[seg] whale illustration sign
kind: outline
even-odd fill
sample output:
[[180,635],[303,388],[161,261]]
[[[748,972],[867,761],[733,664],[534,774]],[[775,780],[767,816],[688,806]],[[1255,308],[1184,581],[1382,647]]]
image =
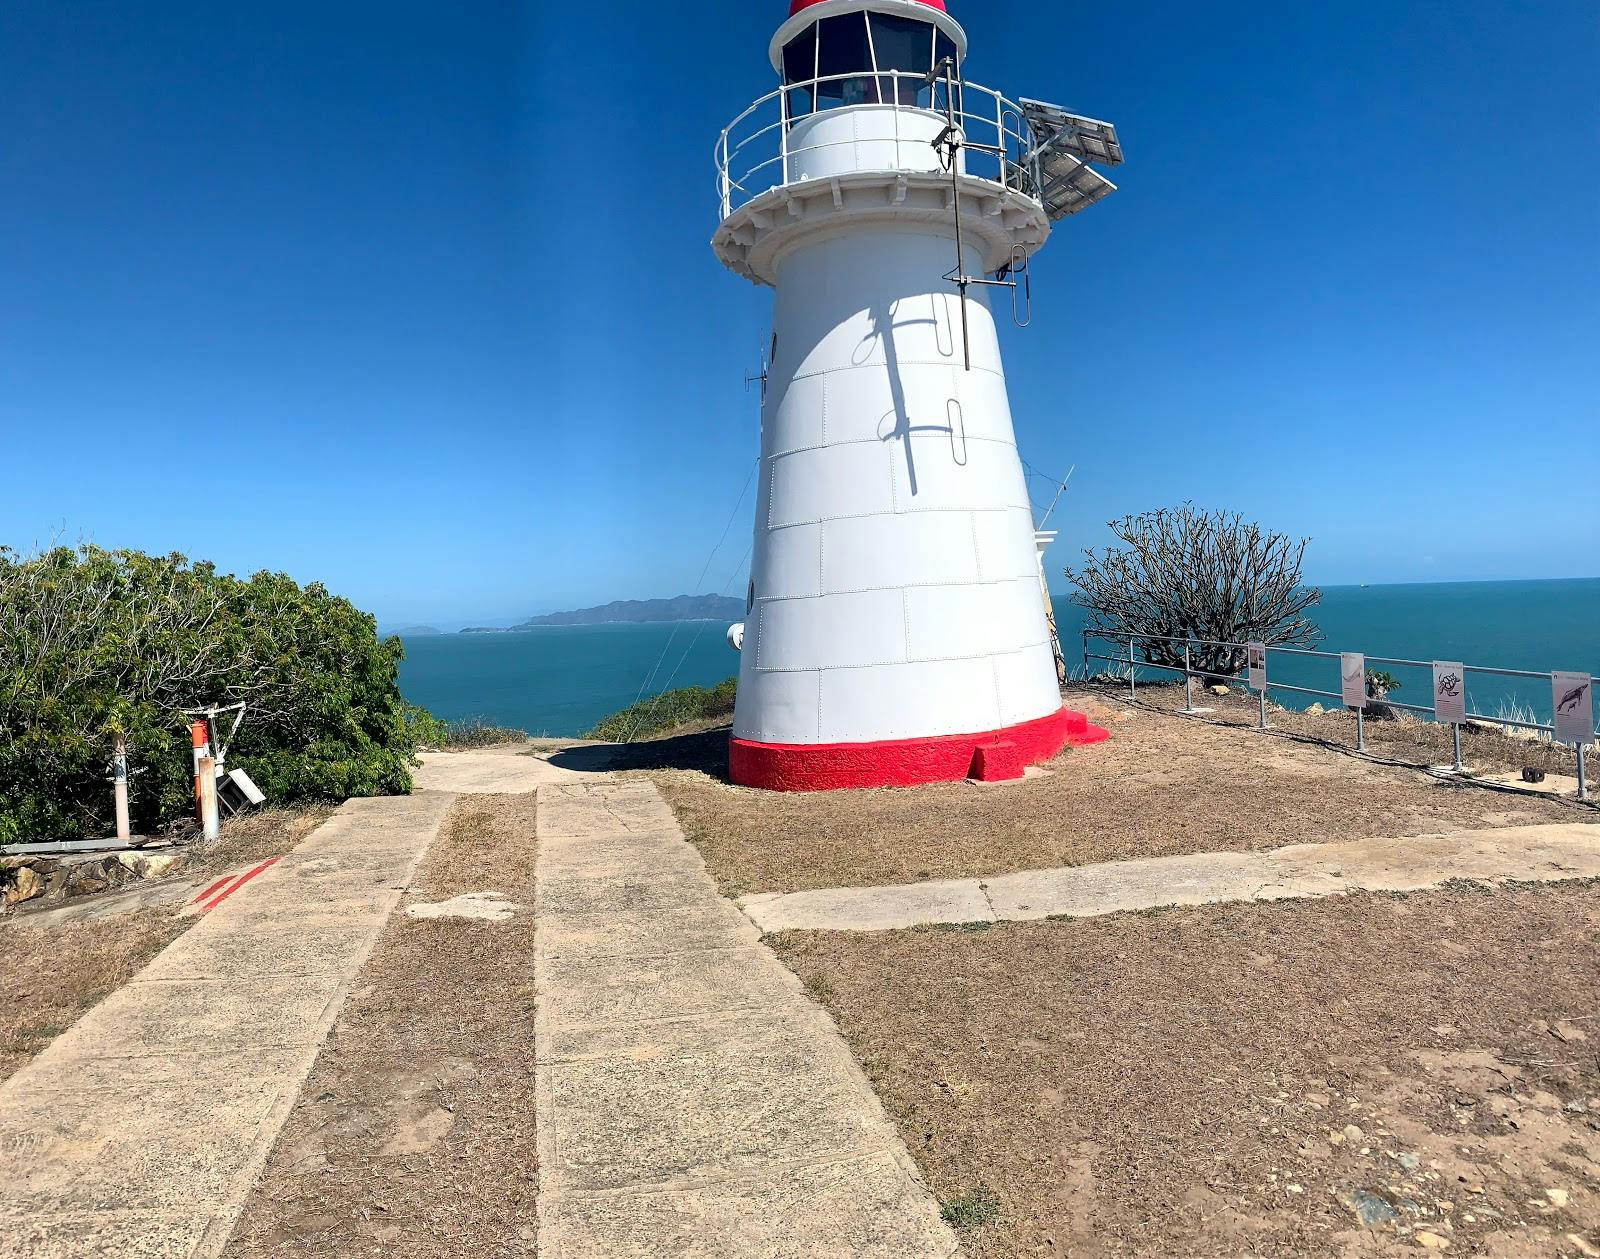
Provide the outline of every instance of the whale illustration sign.
[[1555,739],[1560,742],[1576,745],[1592,745],[1596,743],[1592,678],[1587,673],[1557,672],[1552,675],[1552,694],[1554,710]]
[[1466,699],[1465,666],[1458,662],[1434,662],[1433,669],[1434,713],[1437,721],[1447,724],[1464,724],[1466,720]]
[[1365,677],[1366,671],[1364,653],[1341,653],[1341,678],[1343,702],[1347,708],[1364,709],[1367,703]]

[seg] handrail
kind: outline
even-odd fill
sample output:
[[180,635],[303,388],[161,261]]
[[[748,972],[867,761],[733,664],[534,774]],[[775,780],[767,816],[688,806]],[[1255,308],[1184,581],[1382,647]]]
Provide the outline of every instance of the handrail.
[[[929,84],[925,76],[904,71],[871,70],[820,77],[802,84],[783,86],[761,97],[741,111],[719,134],[713,153],[722,219],[756,196],[791,182],[792,163],[797,156],[855,142],[842,140],[794,148],[791,142],[792,129],[803,120],[840,106],[821,106],[801,115],[790,111],[790,93],[804,90],[817,94],[823,85],[836,82],[870,80],[876,85],[891,80],[891,99],[860,102],[870,108],[895,110],[894,146],[904,143],[898,121],[900,113],[945,116],[935,103],[943,83]],[[1011,187],[1037,199],[1039,179],[1026,160],[1033,146],[1033,132],[1018,104],[982,84],[960,81],[955,115],[963,132],[978,131],[995,153],[984,152],[982,146],[968,148],[967,153],[995,162],[995,175],[966,173],[1004,187]],[[740,126],[777,101],[777,118],[743,135]],[[930,105],[903,102],[900,84],[903,79],[929,94]],[[968,109],[968,92],[994,102],[994,114]],[[776,133],[772,148],[749,153],[750,164],[741,166],[741,159],[755,144]],[[754,176],[777,165],[779,178],[756,187]]]
[[[1219,647],[1236,651],[1248,651],[1249,643],[1085,628],[1082,632],[1085,672],[1091,659],[1127,667],[1130,695],[1137,697],[1137,670],[1141,668],[1184,675],[1186,698],[1185,712],[1195,712],[1192,687],[1193,678],[1219,676],[1204,671],[1196,672],[1189,657],[1193,647]],[[1267,729],[1266,704],[1268,691],[1283,691],[1329,698],[1344,703],[1343,693],[1274,681],[1268,669],[1264,688],[1259,693],[1261,709],[1259,729]],[[1545,723],[1467,711],[1464,722],[1531,730],[1555,736],[1555,722]],[[1183,667],[1134,658],[1135,647],[1140,641],[1184,646]],[[1536,681],[1550,681],[1551,673],[1461,663],[1463,673]],[[1267,653],[1339,661],[1343,654],[1280,646],[1269,643],[1262,644]],[[1363,654],[1364,662],[1430,670],[1435,662],[1367,655]],[[1588,801],[1585,745],[1576,744],[1578,800]],[[1089,651],[1090,639],[1128,643],[1128,656],[1110,656]],[[1435,709],[1385,698],[1380,702],[1385,706],[1431,718],[1435,717]],[[1456,772],[1464,772],[1461,749],[1461,723],[1452,722]],[[1365,752],[1364,708],[1356,708],[1358,750]],[[1600,676],[1588,675],[1591,685],[1600,686]],[[1240,682],[1240,677],[1219,678],[1225,684]]]

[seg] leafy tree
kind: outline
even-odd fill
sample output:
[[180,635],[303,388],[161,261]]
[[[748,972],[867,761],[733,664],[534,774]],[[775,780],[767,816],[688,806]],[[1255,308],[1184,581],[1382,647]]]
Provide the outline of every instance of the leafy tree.
[[[1156,510],[1109,523],[1108,527],[1123,545],[1085,553],[1085,567],[1065,571],[1081,592],[1078,602],[1087,610],[1086,626],[1090,631],[1143,635],[1180,642],[1140,641],[1137,645],[1145,661],[1181,668],[1186,640],[1239,644],[1257,641],[1280,645],[1309,645],[1321,636],[1306,612],[1320,602],[1321,592],[1302,583],[1302,562],[1308,541],[1266,530],[1236,514],[1201,511],[1186,503],[1181,508]],[[1216,676],[1234,675],[1247,663],[1244,646],[1195,645],[1190,657],[1195,672]]]
[[185,709],[244,701],[249,706],[229,763],[246,768],[274,802],[409,792],[418,727],[398,693],[399,639],[379,640],[374,619],[317,584],[302,587],[282,574],[260,573],[245,582],[177,554],[162,557],[85,547],[57,548],[29,559],[0,547],[0,840],[67,838],[108,831],[111,825],[107,765],[114,736],[127,737],[133,778],[131,804],[135,828],[147,832],[192,810],[192,772]]

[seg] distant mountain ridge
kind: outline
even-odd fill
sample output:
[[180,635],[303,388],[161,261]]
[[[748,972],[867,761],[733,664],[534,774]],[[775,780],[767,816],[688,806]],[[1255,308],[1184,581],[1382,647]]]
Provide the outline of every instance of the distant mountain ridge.
[[513,632],[546,626],[571,626],[628,623],[664,623],[703,620],[737,620],[745,615],[745,604],[739,600],[719,595],[685,595],[664,599],[614,601],[603,606],[556,613],[533,618],[505,630],[467,629],[463,633]]

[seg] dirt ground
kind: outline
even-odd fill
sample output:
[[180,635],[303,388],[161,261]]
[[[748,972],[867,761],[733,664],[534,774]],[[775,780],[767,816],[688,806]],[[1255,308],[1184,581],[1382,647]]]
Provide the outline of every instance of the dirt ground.
[[[153,910],[140,907],[155,882],[49,904],[26,903],[21,913],[0,919],[0,1027],[0,1080],[6,1079],[103,998],[123,985],[196,919],[180,916],[181,902]],[[184,866],[163,880],[188,883],[289,851],[333,812],[327,807],[269,811],[228,821],[218,842],[203,851],[191,850]]]
[[1217,906],[1084,920],[874,934],[794,933],[772,943],[837,1019],[974,1259],[1028,1256],[1299,1259],[1436,1253],[1518,1259],[1600,1255],[1600,887],[1569,884],[1488,891],[1477,887],[1310,902]]
[[1067,701],[1113,731],[1109,742],[1064,752],[1039,776],[1008,785],[947,784],[916,788],[786,796],[737,788],[725,780],[725,732],[699,734],[646,746],[639,764],[656,781],[727,895],[904,883],[1195,852],[1263,850],[1288,844],[1599,818],[1600,813],[1567,803],[1445,782],[1417,771],[1368,763],[1330,749],[1127,705],[1110,694],[1078,690]]
[[[533,1255],[536,1249],[537,1164],[531,1047],[534,1010],[532,912],[526,909],[504,923],[408,918],[401,908],[387,924],[311,1074],[224,1253],[229,1256],[347,1256],[389,1254],[424,1257]],[[465,797],[425,858],[404,904],[435,903],[471,892],[496,891],[518,906],[532,906],[536,858],[534,797]]]

